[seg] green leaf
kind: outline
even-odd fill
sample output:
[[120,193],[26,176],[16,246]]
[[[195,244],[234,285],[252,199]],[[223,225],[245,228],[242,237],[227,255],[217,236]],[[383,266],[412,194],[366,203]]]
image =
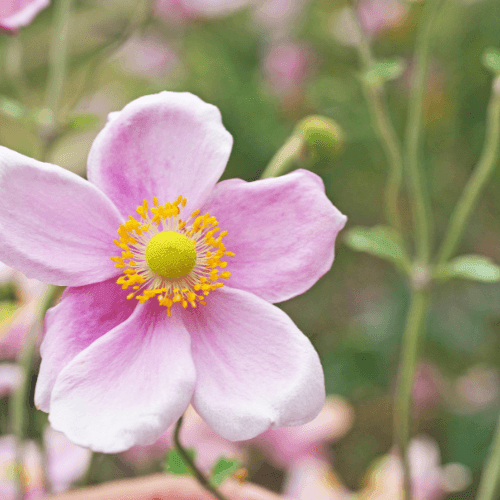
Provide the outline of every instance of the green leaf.
[[436,278],[446,279],[454,277],[478,281],[489,282],[493,282],[500,281],[500,266],[497,265],[488,258],[477,255],[466,255],[457,258],[442,266],[437,269],[435,274]]
[[380,61],[376,63],[373,70],[375,75],[386,80],[393,80],[399,78],[403,73],[405,69],[405,64],[403,59],[397,59],[393,60]]
[[488,48],[483,54],[482,61],[484,66],[496,74],[500,74],[500,50],[493,48]]
[[71,119],[68,125],[72,130],[82,131],[94,128],[99,124],[101,119],[99,116],[92,114],[82,114],[77,116],[76,116]]
[[6,97],[0,95],[0,112],[4,115],[19,120],[23,120],[28,114],[27,110],[22,103]]
[[[173,449],[168,452],[166,456],[164,470],[169,473],[181,475],[190,475],[191,471],[182,458],[179,453],[176,449]],[[195,448],[189,448],[186,451],[193,461],[195,458]]]
[[218,486],[223,483],[224,480],[230,476],[239,469],[240,469],[242,464],[239,460],[235,459],[230,459],[223,457],[218,460],[218,461],[213,467],[211,473],[211,481],[214,486]]
[[345,243],[355,251],[362,251],[393,262],[402,265],[406,270],[410,266],[408,258],[405,251],[401,235],[391,227],[378,225],[371,228],[359,227],[355,227],[348,231],[344,239]]

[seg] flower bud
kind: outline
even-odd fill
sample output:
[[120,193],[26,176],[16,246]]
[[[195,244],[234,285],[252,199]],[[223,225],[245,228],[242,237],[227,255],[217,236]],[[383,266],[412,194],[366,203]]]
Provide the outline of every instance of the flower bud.
[[307,153],[307,159],[311,160],[313,164],[331,162],[339,157],[343,149],[344,134],[340,126],[334,121],[328,118],[318,115],[312,115],[305,118],[298,123],[296,127],[296,133],[301,135],[306,143]]

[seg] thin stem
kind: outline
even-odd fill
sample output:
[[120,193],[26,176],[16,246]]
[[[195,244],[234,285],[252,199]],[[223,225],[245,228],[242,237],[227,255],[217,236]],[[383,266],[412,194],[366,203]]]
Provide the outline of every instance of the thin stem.
[[46,94],[46,103],[47,107],[53,114],[55,120],[60,107],[60,103],[66,72],[67,48],[70,15],[73,0],[57,0],[55,6],[53,32],[49,57],[49,73]]
[[183,420],[183,416],[177,421],[174,433],[174,442],[177,450],[182,458],[184,462],[191,470],[193,474],[197,480],[200,484],[202,486],[218,500],[227,500],[210,482],[204,475],[196,466],[194,462],[184,448],[180,442],[179,436]]
[[500,416],[499,418],[492,447],[484,469],[481,478],[476,499],[477,500],[495,500],[500,482]]
[[460,241],[467,223],[482,191],[491,175],[497,165],[500,141],[500,77],[497,77],[493,83],[493,88],[487,112],[486,135],[482,153],[472,176],[468,182],[456,207],[452,215],[450,223],[438,255],[438,264],[445,264],[455,251]]
[[428,310],[429,292],[423,288],[412,291],[409,310],[403,337],[402,353],[395,398],[394,432],[404,469],[404,481],[405,499],[411,499],[411,481],[409,473],[408,454],[408,444],[410,436],[410,429],[413,385],[418,357],[420,334],[424,328]]
[[406,160],[409,177],[409,184],[412,201],[414,221],[416,233],[416,245],[417,259],[422,263],[427,263],[430,257],[431,249],[431,219],[428,195],[424,187],[424,175],[418,159],[419,142],[422,123],[422,112],[427,79],[431,37],[438,10],[443,0],[428,0],[423,13],[422,27],[417,36],[415,55],[415,68],[410,90],[408,116],[405,147],[406,153]]
[[269,163],[262,174],[261,179],[283,175],[292,169],[296,161],[299,157],[304,146],[304,139],[299,135],[293,134],[295,135],[290,136],[283,146],[278,150]]
[[[391,120],[387,107],[383,83],[371,84],[363,77],[362,82],[363,91],[369,108],[372,123],[388,161],[389,167],[389,174],[384,194],[386,215],[388,221],[396,230],[401,230],[401,224],[398,204],[402,181],[403,165],[400,141]],[[375,63],[371,51],[369,41],[363,29],[358,16],[358,12],[354,5],[353,11],[359,37],[358,51],[365,75],[374,67]]]
[[43,302],[39,311],[39,316],[33,323],[27,337],[20,357],[19,364],[23,373],[23,379],[20,386],[13,394],[10,408],[11,430],[16,438],[16,451],[15,464],[16,476],[19,486],[17,494],[17,499],[23,500],[26,486],[22,470],[23,464],[22,449],[22,445],[26,435],[26,411],[27,401],[31,386],[31,380],[30,375],[36,351],[36,342],[39,323],[43,318],[48,308],[60,291],[60,287],[54,286],[49,286],[43,298]]

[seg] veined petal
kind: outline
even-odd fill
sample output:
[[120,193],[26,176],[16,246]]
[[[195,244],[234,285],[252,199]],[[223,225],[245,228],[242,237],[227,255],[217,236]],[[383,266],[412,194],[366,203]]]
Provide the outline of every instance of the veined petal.
[[78,286],[105,280],[118,273],[109,257],[117,253],[113,241],[117,230],[123,219],[110,200],[92,184],[76,175],[59,167],[32,159],[4,147],[0,147],[0,252],[0,260],[31,278],[58,285],[69,286]]
[[231,273],[230,286],[251,292],[271,302],[281,302],[303,293],[331,268],[334,257],[334,245],[337,234],[344,226],[347,218],[336,209],[325,195],[323,183],[317,175],[304,170],[299,170],[281,177],[249,182],[231,179],[218,184],[203,209],[216,217],[220,224],[228,233],[224,240],[226,247],[236,254],[230,259],[228,269]]
[[111,331],[102,336],[74,358],[59,375],[52,393],[50,419],[53,428],[62,432],[74,443],[100,452],[111,453],[121,452],[137,444],[151,444],[184,413],[192,397],[196,376],[190,350],[190,336],[175,313],[169,319],[157,304],[146,303],[138,305],[130,317]]
[[134,300],[126,300],[125,296],[126,292],[111,279],[100,283],[78,287],[69,287],[64,291],[60,303],[48,310],[45,319],[45,336],[40,348],[42,359],[40,370],[35,391],[35,402],[38,408],[49,413],[51,394],[57,377],[64,367],[76,356],[103,335],[119,325],[129,317],[138,302]]
[[315,418],[322,408],[325,398],[323,371],[317,354],[307,337],[299,330],[284,312],[260,298],[245,291],[225,287],[210,295],[208,306],[184,311],[184,321],[192,337],[192,351],[197,373],[197,382],[192,404],[205,421],[221,436],[232,441],[250,439],[272,427],[303,424]]
[[132,214],[143,199],[151,200],[155,195],[162,203],[173,202],[180,194],[188,199],[188,210],[195,209],[204,201],[224,170],[232,147],[232,137],[223,126],[219,109],[188,93],[162,92],[156,95],[144,96],[126,105],[122,111],[114,114],[96,138],[89,154],[88,165],[88,179],[105,192],[125,216]]

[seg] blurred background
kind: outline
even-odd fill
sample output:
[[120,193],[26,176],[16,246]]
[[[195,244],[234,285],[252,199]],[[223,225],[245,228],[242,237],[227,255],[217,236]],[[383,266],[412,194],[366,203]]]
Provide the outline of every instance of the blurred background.
[[[29,26],[0,32],[0,144],[37,159],[44,153],[47,160],[86,177],[86,154],[109,114],[137,97],[165,90],[191,92],[220,108],[225,126],[234,137],[233,151],[223,178],[258,179],[272,157],[290,135],[299,120],[313,113],[335,120],[343,132],[343,153],[309,162],[308,166],[323,178],[329,198],[348,218],[347,228],[384,223],[383,194],[388,170],[385,156],[373,128],[360,83],[361,69],[357,48],[359,37],[350,4],[339,0],[234,0],[218,1],[158,0],[149,4],[130,0],[73,0],[69,31],[67,73],[62,93],[57,131],[44,125],[54,123],[44,103],[55,5],[42,9]],[[280,305],[317,348],[324,367],[327,391],[342,408],[334,420],[345,427],[334,436],[324,432],[321,456],[328,465],[328,498],[340,498],[352,491],[365,492],[366,498],[398,498],[367,493],[381,458],[391,452],[393,395],[402,331],[410,295],[406,284],[389,263],[347,248],[340,232],[334,266],[309,292]],[[427,446],[424,462],[436,460],[441,492],[420,492],[420,499],[468,499],[474,496],[500,408],[500,285],[451,280],[433,290],[432,307],[414,389],[414,421],[411,433]],[[500,46],[500,2],[493,0],[456,0],[446,2],[437,23],[425,96],[422,161],[426,169],[436,231],[440,235],[480,153],[484,139],[485,115],[493,78],[480,61],[485,48]],[[355,7],[376,58],[397,60],[401,72],[386,85],[388,108],[401,139],[405,128],[413,49],[423,7],[422,3],[393,0],[361,0]],[[5,385],[0,402],[0,427],[5,445],[9,432],[10,391],[20,383],[15,367],[26,335],[35,328],[41,329],[36,311],[44,289],[4,267],[0,292],[0,370],[0,385]],[[477,208],[462,243],[460,253],[480,253],[500,263],[500,172],[497,168]],[[156,460],[84,454],[72,466],[73,477],[54,490],[67,488],[70,482],[90,484],[162,470],[164,463],[161,453]],[[259,445],[243,446],[248,479],[279,492],[285,488],[293,467],[272,459],[272,452]],[[33,398],[38,362],[33,367],[27,434],[46,458],[50,445],[43,439],[47,415],[34,409]],[[407,232],[412,227],[407,202],[403,201],[403,225]],[[9,452],[0,450],[0,463],[10,464]],[[416,473],[430,480],[416,458]],[[298,492],[295,498],[315,498]]]

